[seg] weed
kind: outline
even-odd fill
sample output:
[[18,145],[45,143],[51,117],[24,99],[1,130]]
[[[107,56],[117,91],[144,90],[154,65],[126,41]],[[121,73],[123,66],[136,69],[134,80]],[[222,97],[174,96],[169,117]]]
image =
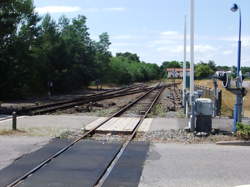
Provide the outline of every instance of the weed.
[[165,117],[166,113],[165,108],[162,104],[156,104],[151,111],[149,116],[152,117],[152,116]]
[[237,123],[237,131],[236,135],[241,138],[248,140],[250,140],[250,125],[248,125],[241,123]]

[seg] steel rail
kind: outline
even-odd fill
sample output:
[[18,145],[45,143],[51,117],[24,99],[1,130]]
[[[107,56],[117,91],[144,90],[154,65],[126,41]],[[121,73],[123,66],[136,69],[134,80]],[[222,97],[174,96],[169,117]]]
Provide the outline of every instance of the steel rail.
[[116,93],[104,94],[106,95],[99,94],[96,96],[92,95],[81,99],[77,98],[79,99],[70,100],[57,103],[48,104],[39,106],[36,106],[28,109],[24,109],[19,112],[19,113],[24,114],[34,115],[38,114],[42,114],[48,112],[52,112],[56,110],[65,109],[70,108],[76,105],[79,105],[86,104],[86,103],[98,101],[111,98],[119,97],[129,95],[139,93],[146,91],[147,91],[151,88],[147,88],[140,87],[136,88],[132,88],[127,90],[120,91]]
[[[77,105],[79,105],[86,104],[90,102],[94,102],[102,100],[109,99],[117,97],[121,97],[123,96],[135,94],[147,91],[151,89],[147,87],[141,89],[135,88],[139,90],[137,90],[126,92],[124,92],[106,95],[99,95],[99,97],[88,98],[90,99],[88,100],[79,101],[73,102],[68,102],[64,104],[57,106],[52,105],[52,106],[49,105],[47,109],[45,107],[41,107],[45,110],[38,110],[40,109],[30,112],[31,116],[32,115],[42,114],[55,111],[58,110],[63,110],[69,108],[71,108]],[[172,84],[171,84],[167,86],[172,86]]]
[[69,99],[64,101],[60,101],[52,103],[50,103],[38,106],[33,106],[23,109],[24,113],[26,110],[26,112],[32,110],[40,109],[48,107],[51,107],[59,105],[66,104],[72,102],[78,101],[80,100],[84,100],[100,96],[104,96],[106,94],[111,94],[116,92],[127,91],[129,90],[143,87],[143,85],[133,85],[133,86],[122,88],[110,90],[100,93],[94,94],[83,96],[73,99]]
[[145,89],[138,90],[126,92],[113,94],[111,96],[111,94],[106,96],[98,97],[92,99],[80,101],[76,102],[68,103],[62,105],[49,107],[48,108],[44,108],[40,110],[36,110],[31,112],[32,115],[48,113],[46,112],[52,112],[58,110],[62,110],[74,107],[74,106],[79,105],[87,104],[87,103],[99,101],[107,99],[111,99],[112,98],[125,96],[139,93],[149,91],[147,90],[151,90],[149,88],[145,88]]
[[95,182],[95,187],[101,187],[104,183],[114,167],[127,147],[130,142],[132,141],[135,136],[137,132],[137,131],[144,120],[147,116],[149,112],[150,112],[152,108],[155,104],[165,88],[166,87],[162,87],[158,93],[156,95],[145,113],[140,119],[138,123],[136,125],[132,132],[132,133],[123,144],[117,152],[114,157],[110,162],[106,169],[98,179],[96,183]]
[[157,85],[131,103],[130,103],[121,109],[117,112],[112,115],[107,119],[102,122],[98,125],[87,132],[86,132],[79,138],[75,140],[68,145],[63,148],[51,156],[47,159],[43,161],[38,165],[24,174],[24,175],[20,177],[8,185],[6,186],[9,187],[14,187],[25,179],[29,177],[30,175],[34,173],[48,163],[61,154],[72,147],[75,144],[89,135],[101,126],[113,118],[119,115],[135,104],[150,93],[156,89],[159,88],[159,85]]

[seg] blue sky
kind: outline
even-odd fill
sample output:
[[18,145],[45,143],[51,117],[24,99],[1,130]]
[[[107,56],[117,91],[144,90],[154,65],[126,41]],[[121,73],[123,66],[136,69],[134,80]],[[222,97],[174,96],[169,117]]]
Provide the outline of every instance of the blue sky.
[[[112,45],[109,47],[113,54],[117,52],[130,52],[137,53],[143,61],[160,64],[164,61],[169,60],[183,60],[183,35],[184,15],[186,14],[189,22],[189,0],[34,0],[35,5],[40,16],[48,12],[57,20],[63,14],[70,18],[75,17],[79,14],[87,16],[87,25],[92,38],[97,39],[99,34],[103,32],[108,32]],[[239,4],[242,10],[242,66],[250,66],[250,0],[195,0],[195,6],[196,10],[195,15],[195,62],[213,60],[219,65],[235,65],[237,57],[238,14],[230,11],[230,8],[233,3]]]

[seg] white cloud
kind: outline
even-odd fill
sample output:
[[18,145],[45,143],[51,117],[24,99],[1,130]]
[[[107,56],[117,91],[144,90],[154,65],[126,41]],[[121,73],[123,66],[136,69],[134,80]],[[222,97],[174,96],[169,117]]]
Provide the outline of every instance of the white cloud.
[[250,62],[250,60],[248,59],[243,59],[242,62],[244,64],[249,64]]
[[[232,36],[228,37],[222,37],[216,38],[219,40],[231,42],[237,42],[238,40],[238,36]],[[241,40],[242,42],[242,46],[245,47],[249,47],[250,45],[250,36],[242,36]]]
[[160,45],[164,45],[162,46],[169,45],[174,45],[179,43],[181,43],[175,40],[167,39],[161,39],[163,40],[158,40],[150,41],[148,45],[150,47],[158,47]]
[[245,47],[250,47],[250,36],[249,39],[245,41],[242,42],[242,46]]
[[111,8],[103,8],[104,11],[124,11],[127,9],[123,7],[113,7]]
[[80,10],[84,12],[88,12],[92,13],[93,11],[93,13],[98,12],[101,10],[98,8],[85,8]]
[[179,46],[173,46],[175,47],[171,46],[161,47],[157,48],[157,51],[163,51],[171,53],[179,53],[183,51],[183,46],[177,45]]
[[203,53],[214,51],[215,51],[218,49],[210,45],[195,45],[195,51]]
[[173,31],[166,31],[159,33],[159,34],[156,38],[155,40],[151,41],[148,43],[148,47],[156,48],[154,47],[156,47],[160,49],[160,50],[164,50],[165,46],[168,45],[176,45],[180,44],[183,40],[183,35],[178,33],[179,32]]
[[184,39],[184,35],[179,33],[176,31],[165,31],[160,33],[160,37],[161,39],[176,40],[182,40]]
[[231,50],[226,50],[222,52],[224,55],[229,55],[233,53],[233,51]]
[[165,32],[161,32],[160,35],[164,36],[168,36],[179,35],[177,31],[163,31]]
[[44,7],[39,7],[35,9],[38,13],[42,14],[49,13],[62,13],[77,12],[81,10],[81,8],[80,7],[66,6],[48,6]]
[[121,40],[125,40],[135,38],[131,35],[115,35],[110,37],[112,38],[110,39]]
[[119,12],[127,10],[125,9],[127,8],[117,7],[113,7],[109,8],[88,8],[80,9],[84,12],[89,12],[93,13],[100,12]]
[[114,47],[122,47],[129,46],[133,46],[138,45],[136,43],[126,42],[116,42],[118,43],[113,43],[111,44],[113,48]]
[[[173,46],[161,47],[157,48],[157,51],[164,51],[172,53],[180,53],[184,51],[184,49],[183,45],[175,45],[177,46]],[[194,46],[195,52],[202,53],[212,52],[217,50],[218,49],[210,45],[196,45]],[[190,48],[191,47],[187,46],[187,52],[190,52]]]
[[80,11],[85,12],[93,12],[91,13],[100,12],[116,12],[125,11],[126,9],[127,8],[120,7],[102,8],[83,8],[76,6],[46,6],[44,7],[39,7],[35,9],[38,13],[42,14],[49,13],[61,13],[78,12]]

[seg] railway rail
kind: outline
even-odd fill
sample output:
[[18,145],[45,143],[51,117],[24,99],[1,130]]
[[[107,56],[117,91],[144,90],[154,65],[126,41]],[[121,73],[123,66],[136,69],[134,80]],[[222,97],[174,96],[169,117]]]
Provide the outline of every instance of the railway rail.
[[[143,94],[135,100],[124,107],[96,126],[90,130],[86,132],[79,138],[75,140],[71,143],[45,160],[35,167],[8,185],[8,187],[11,187],[16,186],[22,182],[44,166],[48,164],[51,162],[57,157],[62,154],[80,141],[89,136],[94,134],[96,129],[97,129],[103,125],[114,117],[122,116],[121,115],[125,113],[124,112],[128,110],[133,106],[137,104],[144,99],[148,97],[150,98],[151,102],[144,106],[143,109],[143,113],[140,117],[140,119],[133,130],[128,136],[111,161],[108,165],[108,166],[99,178],[95,181],[96,186],[100,186],[104,183],[110,172],[128,145],[133,139],[135,136],[137,131],[144,119],[145,119],[152,108],[165,88],[166,86],[157,85],[149,90],[145,93]],[[172,85],[167,85],[170,86]]]
[[170,95],[168,97],[168,111],[175,111],[182,106],[181,95],[181,91],[180,89],[175,87],[175,86],[169,88],[170,90]]
[[78,97],[80,98],[66,100],[38,106],[34,106],[26,108],[22,108],[22,110],[18,111],[18,114],[25,115],[36,115],[41,114],[50,113],[54,112],[58,110],[62,110],[74,107],[75,106],[80,105],[87,104],[91,102],[94,102],[102,100],[107,99],[124,96],[139,93],[148,91],[150,88],[142,84],[138,85],[134,85],[129,87],[121,88],[113,90],[109,90],[104,92],[86,96]]

